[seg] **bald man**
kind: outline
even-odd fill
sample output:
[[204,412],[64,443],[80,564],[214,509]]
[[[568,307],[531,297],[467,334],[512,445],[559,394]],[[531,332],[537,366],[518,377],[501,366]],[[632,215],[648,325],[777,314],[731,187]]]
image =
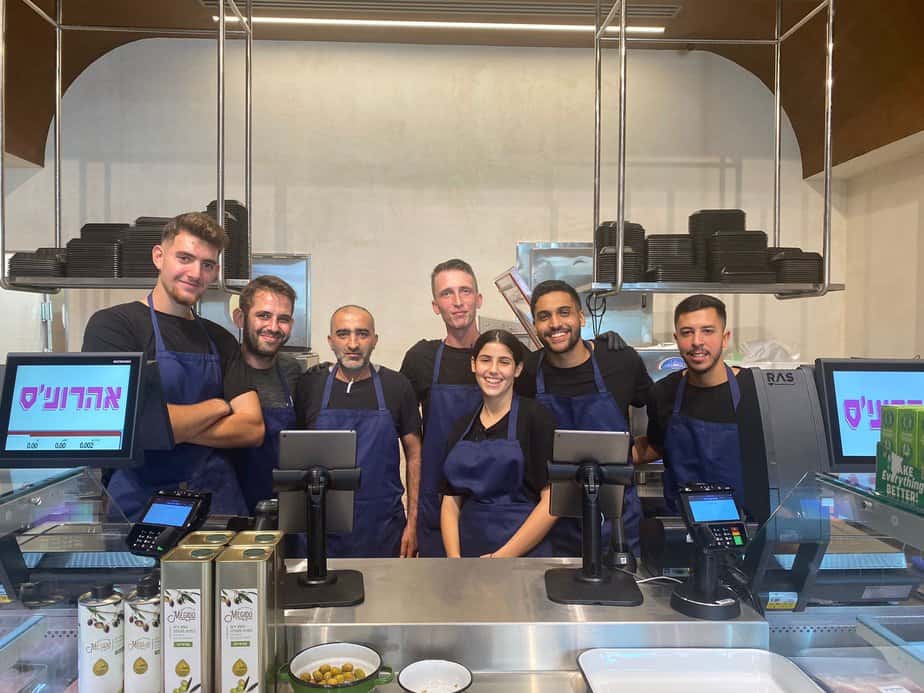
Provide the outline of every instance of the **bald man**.
[[[378,341],[373,315],[362,306],[346,305],[336,310],[331,318],[328,342],[337,362],[328,369],[321,369],[303,374],[296,387],[296,418],[301,428],[319,430],[355,430],[357,434],[357,464],[361,470],[361,485],[355,496],[353,532],[328,535],[328,556],[335,557],[412,557],[417,553],[416,530],[421,457],[421,425],[416,396],[409,380],[400,373],[371,363],[371,356]],[[400,476],[399,442],[405,454],[408,506],[406,515],[402,499],[404,488]]]

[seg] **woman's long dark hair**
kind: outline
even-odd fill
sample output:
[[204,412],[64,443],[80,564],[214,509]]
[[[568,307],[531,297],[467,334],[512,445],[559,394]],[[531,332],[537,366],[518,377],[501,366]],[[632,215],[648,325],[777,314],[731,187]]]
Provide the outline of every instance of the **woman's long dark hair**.
[[518,365],[525,359],[526,350],[522,343],[511,332],[501,329],[487,331],[481,334],[471,348],[472,359],[476,359],[486,344],[491,343],[499,343],[507,347],[510,351],[514,359],[515,364]]

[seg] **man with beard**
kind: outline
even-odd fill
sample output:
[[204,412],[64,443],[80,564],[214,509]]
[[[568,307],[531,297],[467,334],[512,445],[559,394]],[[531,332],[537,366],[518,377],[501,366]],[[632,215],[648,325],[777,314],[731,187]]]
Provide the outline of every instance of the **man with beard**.
[[[533,396],[554,413],[558,429],[594,431],[629,431],[628,404],[639,407],[646,405],[651,380],[639,355],[630,347],[613,350],[599,348],[603,340],[585,341],[580,338],[585,319],[577,292],[567,283],[555,279],[539,283],[532,292],[531,308],[535,329],[544,348],[528,356],[523,373],[517,382],[518,393],[525,396]],[[581,536],[578,521],[558,520],[550,535],[555,556],[575,556],[581,554]],[[632,552],[638,555],[639,525],[641,518],[641,504],[634,485],[625,488],[622,516],[626,541]],[[604,526],[603,541],[609,543],[611,527]]]
[[754,390],[748,369],[729,368],[722,357],[732,335],[726,326],[726,308],[722,300],[706,295],[692,295],[678,304],[674,312],[675,341],[686,366],[685,370],[672,373],[652,386],[648,407],[648,449],[641,449],[640,458],[647,462],[663,456],[665,471],[663,478],[665,500],[672,511],[677,512],[678,486],[694,482],[712,482],[728,484],[736,490],[736,499],[743,507],[745,492],[736,412],[740,403],[742,387],[748,392]]
[[249,510],[252,514],[258,501],[274,497],[272,486],[272,469],[278,465],[279,431],[294,428],[296,421],[293,394],[301,370],[295,359],[280,351],[291,336],[296,293],[288,283],[276,276],[266,275],[252,279],[240,294],[238,307],[233,314],[234,324],[243,331],[239,357],[232,361],[225,375],[226,382],[243,390],[249,388],[255,390],[259,397],[265,428],[263,443],[260,447],[242,449],[235,452],[235,464],[238,477]]
[[[414,557],[417,551],[416,534],[421,455],[420,416],[414,391],[405,376],[382,366],[373,366],[370,359],[378,340],[372,314],[361,306],[347,305],[336,310],[331,318],[328,342],[337,362],[328,369],[318,369],[302,375],[296,387],[296,414],[299,427],[318,430],[355,430],[357,438],[357,464],[361,471],[360,487],[354,496],[354,521],[352,533],[328,534],[328,555],[334,557]],[[399,441],[405,454],[408,506],[406,516],[402,498],[405,489],[400,477]]]
[[233,468],[225,449],[260,445],[265,434],[257,393],[225,384],[223,373],[238,351],[237,341],[225,328],[197,316],[192,309],[218,275],[219,253],[229,243],[225,230],[210,217],[197,212],[180,215],[165,225],[160,243],[152,248],[152,261],[158,271],[157,283],[145,301],[136,301],[100,310],[91,317],[86,327],[82,349],[86,352],[143,352],[148,359],[157,361],[176,446],[172,451],[146,451],[143,466],[114,471],[107,488],[114,501],[130,521],[136,521],[150,496],[159,490],[183,487],[212,493],[212,511],[221,514],[246,514],[246,506]]
[[440,528],[440,484],[443,477],[443,463],[447,453],[448,437],[455,421],[473,412],[483,399],[472,370],[470,349],[478,337],[477,310],[483,305],[473,270],[467,262],[454,258],[438,264],[431,273],[432,310],[444,321],[446,332],[445,339],[421,340],[409,349],[404,358],[400,370],[411,382],[417,401],[422,405],[424,428],[417,535],[420,557],[445,557]]

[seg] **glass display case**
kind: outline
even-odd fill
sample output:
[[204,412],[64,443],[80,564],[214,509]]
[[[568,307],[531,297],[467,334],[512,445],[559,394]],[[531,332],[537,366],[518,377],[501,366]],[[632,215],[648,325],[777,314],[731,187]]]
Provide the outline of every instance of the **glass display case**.
[[95,584],[106,583],[123,584],[129,589],[155,565],[153,559],[137,557],[127,552],[124,541],[130,524],[108,497],[97,470],[78,469],[0,470],[0,692],[66,690],[77,678],[77,597]]
[[924,513],[924,509],[907,505],[875,492],[873,474],[813,474],[805,476],[753,538],[747,565],[753,576],[752,589],[770,626],[770,649],[791,659],[825,690],[837,692],[924,692]]

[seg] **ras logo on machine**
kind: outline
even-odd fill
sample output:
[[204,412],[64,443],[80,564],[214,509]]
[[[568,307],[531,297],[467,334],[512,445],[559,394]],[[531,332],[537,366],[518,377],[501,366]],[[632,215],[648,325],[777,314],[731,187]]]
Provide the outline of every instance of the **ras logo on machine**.
[[769,370],[766,374],[767,383],[769,386],[780,385],[793,385],[795,381],[793,372],[781,371],[774,372]]

